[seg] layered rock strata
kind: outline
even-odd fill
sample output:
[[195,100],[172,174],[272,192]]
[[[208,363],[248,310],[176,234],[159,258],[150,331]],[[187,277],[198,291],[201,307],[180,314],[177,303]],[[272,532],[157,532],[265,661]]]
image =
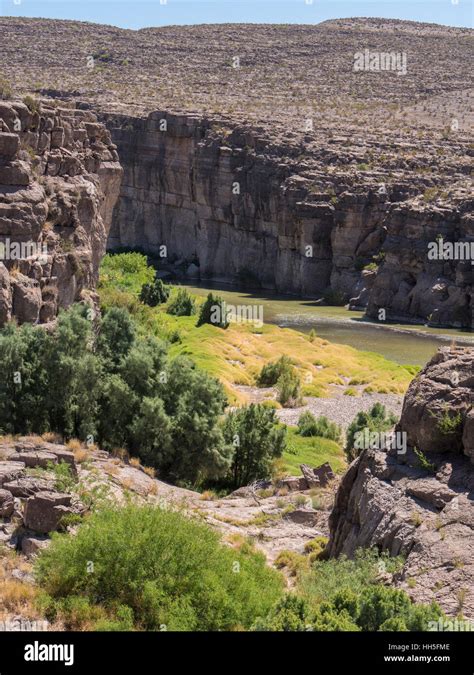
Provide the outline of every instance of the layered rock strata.
[[114,206],[119,194],[122,170],[108,131],[91,112],[30,101],[31,108],[21,102],[0,102],[0,325],[14,318],[20,323],[47,323],[54,319],[61,308],[66,308],[76,301],[88,299],[94,303],[99,263],[104,254]]

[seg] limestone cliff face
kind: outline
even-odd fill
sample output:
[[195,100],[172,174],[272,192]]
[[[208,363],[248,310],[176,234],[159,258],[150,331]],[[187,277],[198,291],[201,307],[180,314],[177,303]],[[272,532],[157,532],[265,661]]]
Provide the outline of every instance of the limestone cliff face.
[[[305,155],[304,148],[268,140],[264,129],[220,124],[215,120],[195,116],[155,112],[141,119],[108,113],[103,117],[118,148],[125,175],[109,239],[109,248],[132,247],[158,254],[166,248],[166,263],[182,268],[195,278],[242,283],[302,296],[320,296],[330,289],[353,307],[367,308],[369,316],[379,318],[379,309],[384,309],[387,320],[428,321],[435,325],[471,327],[473,320],[473,282],[470,262],[428,260],[428,243],[443,235],[446,240],[473,240],[472,200],[463,188],[442,208],[425,200],[423,195],[432,183],[422,173],[400,174],[399,180],[384,184],[387,176],[379,170],[362,174],[353,167],[356,160],[345,138],[336,138]],[[351,171],[342,171],[341,166],[352,166]],[[464,175],[465,167],[460,167],[458,177]]]
[[19,322],[46,323],[54,319],[59,310],[88,297],[94,302],[99,263],[104,254],[114,206],[119,193],[122,170],[109,133],[91,112],[42,104],[31,109],[21,102],[0,102],[0,325],[14,318]]
[[[125,246],[136,247],[158,254],[162,245],[166,245],[170,263],[180,262],[197,264],[199,278],[232,281],[246,280],[254,285],[308,295],[315,294],[328,286],[331,270],[331,227],[334,208],[327,202],[304,204],[305,189],[291,177],[291,168],[274,156],[254,153],[259,141],[256,135],[237,128],[228,133],[225,140],[213,132],[209,121],[154,112],[146,119],[112,117],[107,120],[125,172],[120,201],[116,208],[109,243],[111,249]],[[305,244],[314,245],[313,257],[305,257]],[[160,131],[161,120],[166,120],[167,131]]]
[[[360,547],[376,547],[393,555],[403,554],[407,558],[402,572],[395,581],[417,601],[426,602],[435,599],[451,616],[461,612],[465,617],[474,618],[474,473],[472,446],[474,439],[473,415],[474,397],[474,349],[454,350],[443,348],[413,382],[407,394],[398,430],[407,432],[408,451],[404,454],[373,449],[365,450],[350,466],[342,480],[330,518],[330,538],[328,549],[330,556],[344,554],[351,556]],[[446,413],[456,422],[452,430],[442,423]],[[428,463],[422,462],[414,449],[425,454]]]

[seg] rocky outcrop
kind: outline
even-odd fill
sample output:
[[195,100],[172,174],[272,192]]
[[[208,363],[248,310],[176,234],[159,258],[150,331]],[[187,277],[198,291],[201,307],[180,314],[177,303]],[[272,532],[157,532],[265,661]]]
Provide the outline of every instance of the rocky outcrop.
[[0,325],[14,318],[20,323],[46,323],[54,319],[60,309],[87,298],[94,303],[99,264],[104,253],[114,205],[118,195],[122,172],[116,150],[107,131],[91,112],[39,103],[31,99],[28,106],[20,102],[0,102]]
[[45,534],[57,530],[65,516],[74,512],[70,509],[71,499],[70,495],[57,492],[40,491],[26,501],[23,518],[25,527],[35,532]]
[[445,347],[441,349],[411,383],[405,398],[398,430],[406,432],[408,445],[429,453],[456,452],[464,452],[474,464],[474,429],[472,424],[474,405],[474,349],[469,349]]
[[[408,447],[406,454],[372,449],[364,451],[350,466],[341,483],[330,519],[331,535],[327,550],[332,557],[342,554],[352,556],[360,547],[376,547],[393,555],[403,554],[406,558],[402,572],[396,580],[416,601],[427,602],[436,599],[449,615],[460,613],[474,619],[474,470],[464,444],[466,422],[474,404],[474,387],[473,382],[474,350],[443,349],[415,380],[408,392],[398,430],[406,433],[410,443],[418,447]],[[460,416],[461,422],[449,444],[436,420],[439,410],[445,409]]]

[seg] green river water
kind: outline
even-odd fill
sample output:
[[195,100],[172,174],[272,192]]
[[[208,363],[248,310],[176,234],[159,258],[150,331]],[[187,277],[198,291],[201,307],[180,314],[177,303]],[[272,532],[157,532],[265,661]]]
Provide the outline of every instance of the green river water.
[[218,291],[220,296],[229,304],[240,305],[262,305],[264,322],[292,328],[304,332],[309,332],[312,328],[318,336],[332,342],[346,344],[361,350],[377,352],[389,359],[402,364],[424,365],[442,344],[450,344],[453,339],[458,343],[468,343],[474,347],[474,335],[452,329],[441,329],[403,324],[379,324],[366,320],[362,312],[349,311],[342,307],[322,307],[312,300],[304,300],[289,296],[276,295],[265,291],[243,291],[227,286],[207,282],[197,285],[182,284],[191,292],[204,297],[210,291]]

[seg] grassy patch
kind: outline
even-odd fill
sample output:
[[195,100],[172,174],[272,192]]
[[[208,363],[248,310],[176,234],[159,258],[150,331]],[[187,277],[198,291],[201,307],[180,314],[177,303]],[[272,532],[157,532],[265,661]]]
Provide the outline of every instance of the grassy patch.
[[293,475],[300,475],[300,464],[304,463],[314,467],[318,466],[328,461],[334,471],[340,473],[344,471],[346,467],[343,450],[336,442],[328,439],[317,437],[303,437],[298,434],[296,427],[288,427],[287,436],[287,450],[283,453],[284,469]]
[[[167,304],[152,309],[139,302],[138,295],[143,283],[149,281],[149,268],[143,267],[143,261],[147,259],[140,254],[132,254],[139,257],[127,261],[125,267],[120,260],[120,256],[106,256],[102,264],[100,286],[101,303],[105,308],[112,305],[126,307],[138,322],[142,331],[166,338],[173,334],[179,334],[180,339],[171,345],[171,356],[182,354],[190,357],[202,368],[222,381],[232,403],[243,403],[248,401],[247,395],[236,389],[236,385],[255,385],[263,366],[285,355],[290,359],[301,379],[303,396],[321,397],[329,394],[329,384],[343,384],[342,376],[350,377],[351,381],[364,382],[370,392],[404,394],[413,376],[412,372],[376,353],[359,351],[349,346],[332,343],[314,336],[311,342],[306,335],[295,330],[267,324],[257,331],[252,324],[231,323],[226,330],[207,324],[196,327],[196,316],[173,316],[166,313]],[[174,301],[177,290],[173,291],[168,304]],[[196,305],[202,304],[203,298],[196,297]]]

